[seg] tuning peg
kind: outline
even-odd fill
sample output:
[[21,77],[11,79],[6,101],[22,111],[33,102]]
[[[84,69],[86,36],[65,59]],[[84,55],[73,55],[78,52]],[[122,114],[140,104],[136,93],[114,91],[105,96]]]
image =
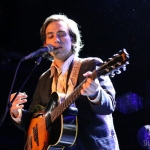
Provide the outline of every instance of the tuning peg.
[[111,73],[110,76],[112,78],[116,75],[113,73]]
[[117,63],[120,67],[121,63],[121,62],[117,62]]
[[114,54],[113,56],[116,57],[114,56],[118,56],[118,54]]
[[122,69],[123,67],[123,71],[126,71],[126,65],[123,65]]
[[116,67],[113,65],[110,67],[113,69]]
[[116,71],[116,74],[120,74],[121,72],[118,68]]
[[111,71],[109,74],[109,75],[112,79],[115,75],[114,71]]
[[112,58],[108,58],[108,60],[112,60]]
[[107,72],[109,72],[109,69],[107,68],[104,70]]

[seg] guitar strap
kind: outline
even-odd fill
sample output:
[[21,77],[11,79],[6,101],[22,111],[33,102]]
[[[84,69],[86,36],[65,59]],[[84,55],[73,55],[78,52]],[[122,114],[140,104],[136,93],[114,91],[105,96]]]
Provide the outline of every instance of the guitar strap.
[[69,80],[68,79],[68,84],[67,95],[66,93],[67,96],[71,93],[73,92],[75,85],[76,87],[78,76],[82,62],[80,58],[76,58],[73,65]]

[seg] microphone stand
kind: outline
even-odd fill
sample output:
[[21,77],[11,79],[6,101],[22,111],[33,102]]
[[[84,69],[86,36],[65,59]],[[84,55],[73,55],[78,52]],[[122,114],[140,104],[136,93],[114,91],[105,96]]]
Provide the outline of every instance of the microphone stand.
[[42,57],[41,57],[37,58],[37,60],[35,61],[35,65],[31,72],[26,79],[23,84],[20,88],[16,93],[11,102],[10,103],[10,98],[14,84],[18,70],[21,63],[22,62],[24,62],[22,60],[20,61],[15,72],[15,73],[11,87],[9,93],[7,102],[5,110],[1,117],[0,122],[0,126],[1,126],[5,118],[8,111],[11,107],[13,102],[17,96],[24,86],[29,78],[30,77],[37,66],[38,65],[41,63]]

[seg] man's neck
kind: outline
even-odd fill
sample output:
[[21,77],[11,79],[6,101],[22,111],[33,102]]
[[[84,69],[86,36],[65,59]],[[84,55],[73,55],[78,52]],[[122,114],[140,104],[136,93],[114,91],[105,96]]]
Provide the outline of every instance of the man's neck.
[[59,69],[63,64],[72,54],[71,52],[68,57],[64,60],[56,59],[55,57],[54,62],[55,64]]

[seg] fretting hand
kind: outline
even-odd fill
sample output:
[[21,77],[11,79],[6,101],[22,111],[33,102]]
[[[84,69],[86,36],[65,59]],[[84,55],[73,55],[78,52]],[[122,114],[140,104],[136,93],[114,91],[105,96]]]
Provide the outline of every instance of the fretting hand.
[[[87,81],[83,84],[81,92],[81,95],[87,96],[91,98],[92,99],[94,99],[97,95],[99,91],[99,90],[101,87],[97,78],[94,80],[90,79],[92,78],[87,78]],[[89,71],[84,74],[82,75],[85,77],[87,77],[91,75],[93,73]]]

